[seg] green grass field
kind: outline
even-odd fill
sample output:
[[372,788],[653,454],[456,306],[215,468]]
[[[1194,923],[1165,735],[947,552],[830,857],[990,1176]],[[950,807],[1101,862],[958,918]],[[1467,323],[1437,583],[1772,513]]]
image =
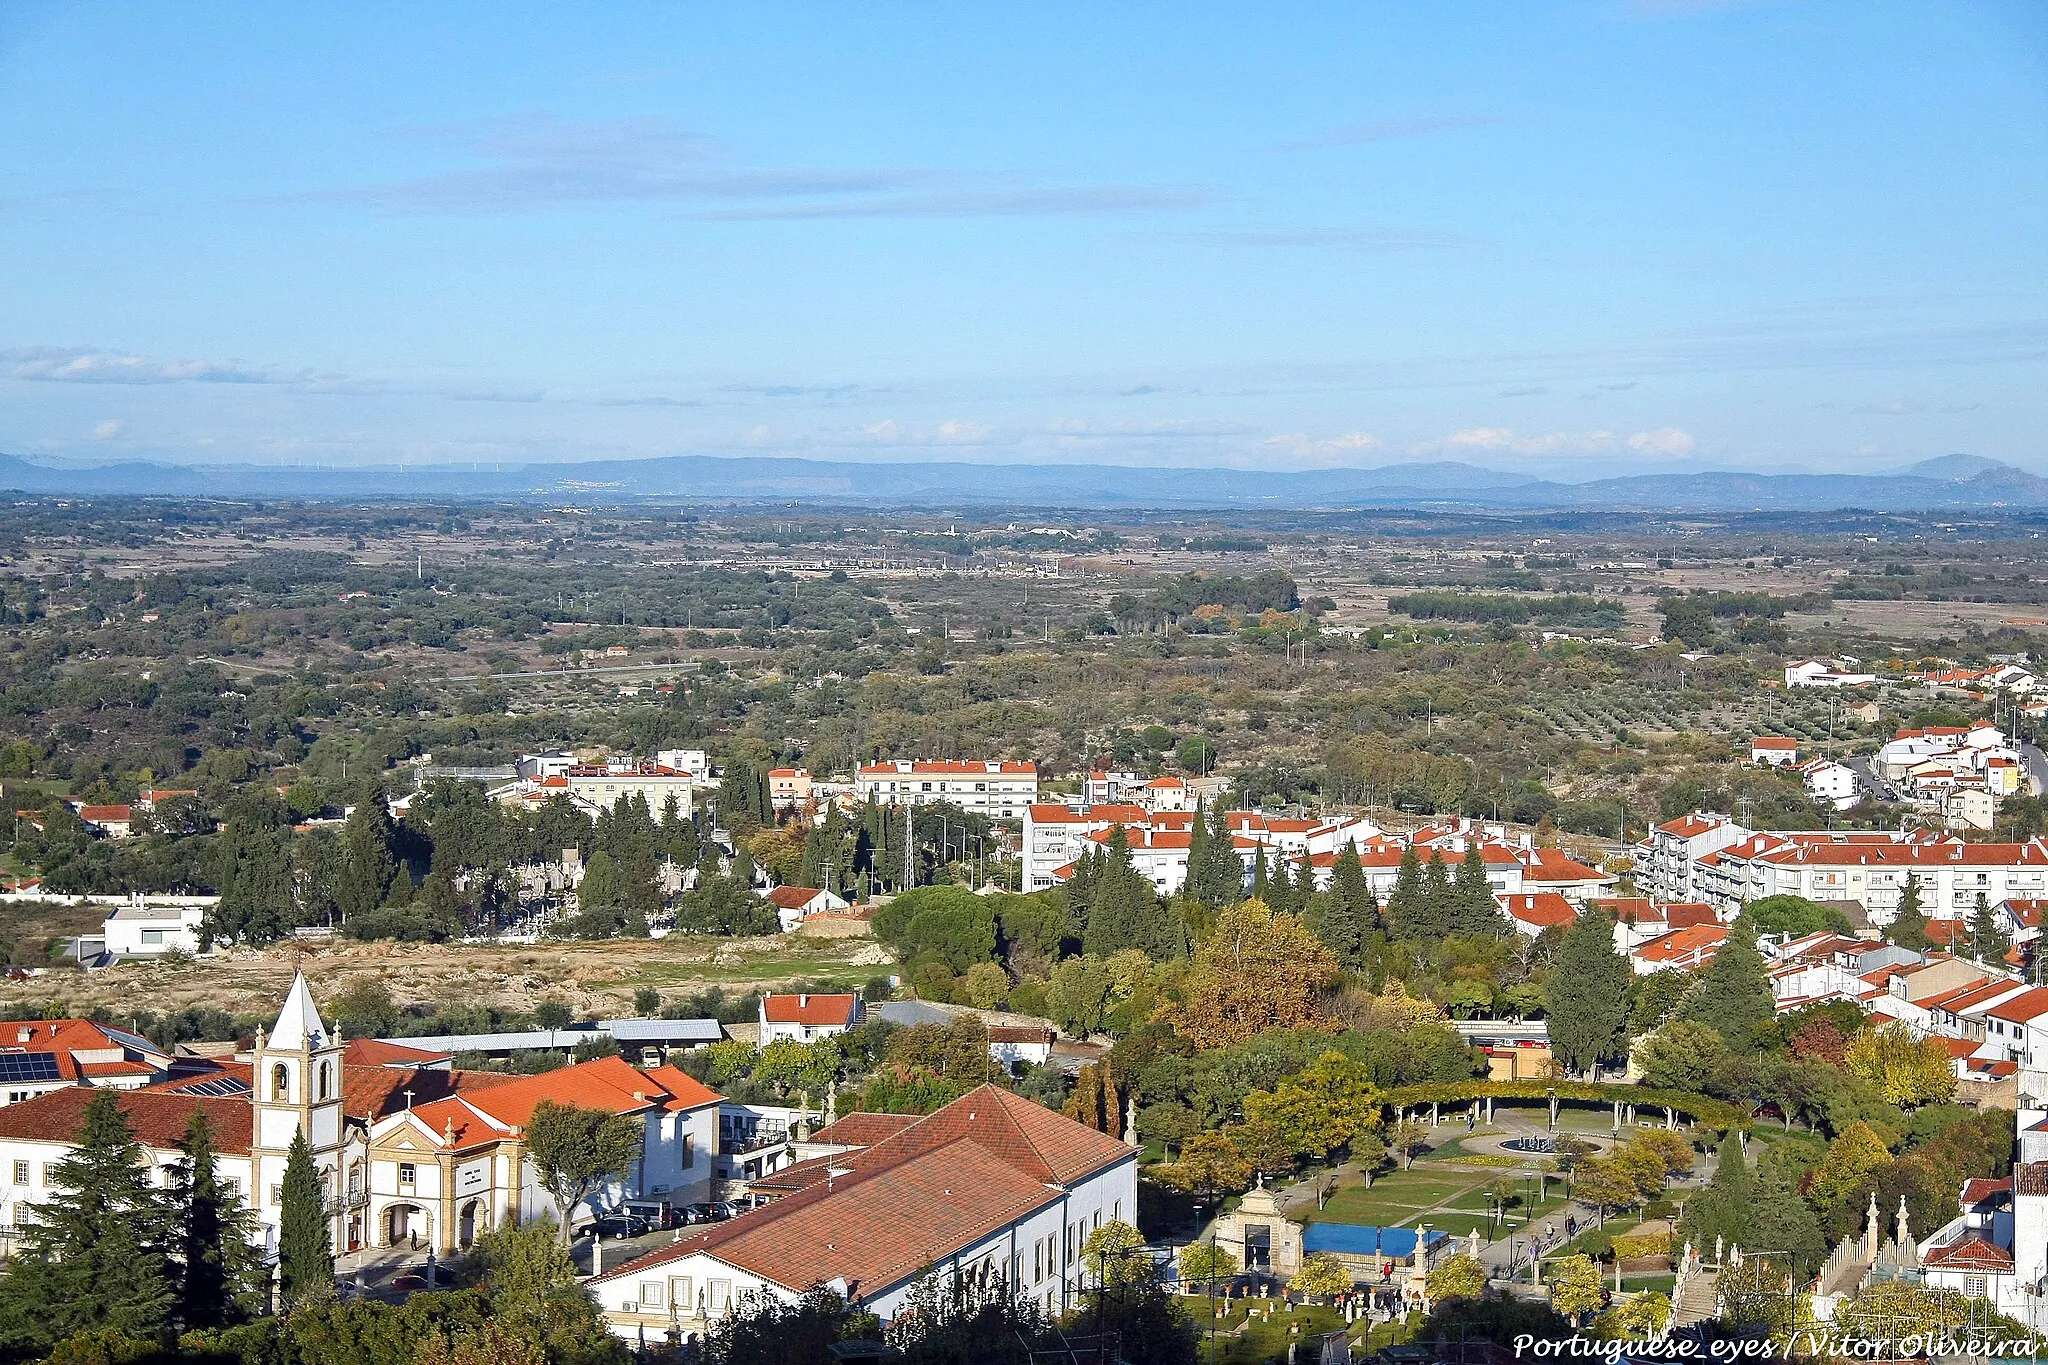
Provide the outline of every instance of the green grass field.
[[[1212,1360],[1228,1365],[1263,1365],[1286,1360],[1290,1340],[1301,1342],[1297,1359],[1313,1360],[1308,1344],[1344,1326],[1341,1315],[1335,1309],[1317,1306],[1296,1306],[1291,1312],[1277,1304],[1270,1322],[1261,1316],[1268,1301],[1254,1300],[1219,1301],[1212,1349],[1208,1298],[1191,1296],[1180,1300],[1203,1335],[1199,1357],[1206,1364]],[[1373,1337],[1369,1347],[1374,1350],[1398,1340],[1399,1326],[1382,1325]],[[1365,1332],[1358,1330],[1353,1337],[1353,1358],[1364,1355]],[[1247,1315],[1254,1304],[1261,1310],[1247,1323]],[[1300,1327],[1299,1335],[1290,1336],[1290,1327]]]

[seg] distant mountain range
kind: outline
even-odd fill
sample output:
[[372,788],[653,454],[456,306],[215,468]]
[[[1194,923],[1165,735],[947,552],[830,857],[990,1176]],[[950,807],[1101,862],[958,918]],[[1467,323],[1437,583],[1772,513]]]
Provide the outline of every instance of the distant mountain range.
[[1673,511],[1789,511],[1858,508],[1879,511],[1963,511],[2048,507],[2048,480],[1999,461],[1953,453],[1885,474],[1823,475],[1722,472],[1654,473],[1568,484],[1450,462],[1398,464],[1376,468],[1273,472],[1236,469],[1063,465],[833,462],[782,458],[687,456],[569,464],[388,466],[321,468],[244,465],[187,466],[142,461],[63,467],[0,454],[0,489],[40,495],[126,495],[252,498],[601,501],[680,498],[947,506],[988,503],[1077,508],[1378,508]]

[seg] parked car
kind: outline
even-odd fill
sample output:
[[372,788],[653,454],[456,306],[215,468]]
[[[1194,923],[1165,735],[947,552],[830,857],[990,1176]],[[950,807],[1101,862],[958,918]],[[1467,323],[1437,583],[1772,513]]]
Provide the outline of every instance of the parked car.
[[621,1206],[622,1211],[642,1218],[655,1230],[668,1230],[681,1225],[681,1217],[676,1207],[665,1200],[631,1200]]
[[719,1216],[723,1219],[732,1218],[750,1210],[752,1206],[751,1198],[742,1197],[737,1199],[722,1202],[716,1206],[720,1211]]
[[645,1218],[637,1214],[623,1210],[619,1210],[598,1217],[590,1225],[593,1235],[607,1237],[637,1237],[654,1230],[652,1224]]
[[682,1210],[683,1221],[688,1225],[704,1224],[719,1221],[723,1216],[718,1205],[700,1202],[685,1206]]

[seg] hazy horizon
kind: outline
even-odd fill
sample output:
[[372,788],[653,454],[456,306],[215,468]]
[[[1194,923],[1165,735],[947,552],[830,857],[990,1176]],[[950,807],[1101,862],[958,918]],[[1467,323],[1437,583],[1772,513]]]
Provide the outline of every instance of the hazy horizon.
[[2048,473],[2048,8],[2018,0],[1965,8],[1903,0],[1558,0],[1452,14],[1430,4],[981,9],[630,6],[573,12],[547,6],[98,8],[26,2],[0,14],[0,114],[13,134],[0,169],[0,451],[55,463],[308,466],[545,464],[679,456],[1260,469],[1375,468],[1441,459],[1567,483],[1640,472],[1884,473],[1957,451]]

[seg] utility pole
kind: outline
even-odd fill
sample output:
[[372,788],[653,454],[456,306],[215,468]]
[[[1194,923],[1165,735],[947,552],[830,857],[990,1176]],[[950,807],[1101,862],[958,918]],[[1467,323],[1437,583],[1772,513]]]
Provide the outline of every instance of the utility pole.
[[907,891],[914,886],[914,832],[914,803],[905,801],[903,890]]

